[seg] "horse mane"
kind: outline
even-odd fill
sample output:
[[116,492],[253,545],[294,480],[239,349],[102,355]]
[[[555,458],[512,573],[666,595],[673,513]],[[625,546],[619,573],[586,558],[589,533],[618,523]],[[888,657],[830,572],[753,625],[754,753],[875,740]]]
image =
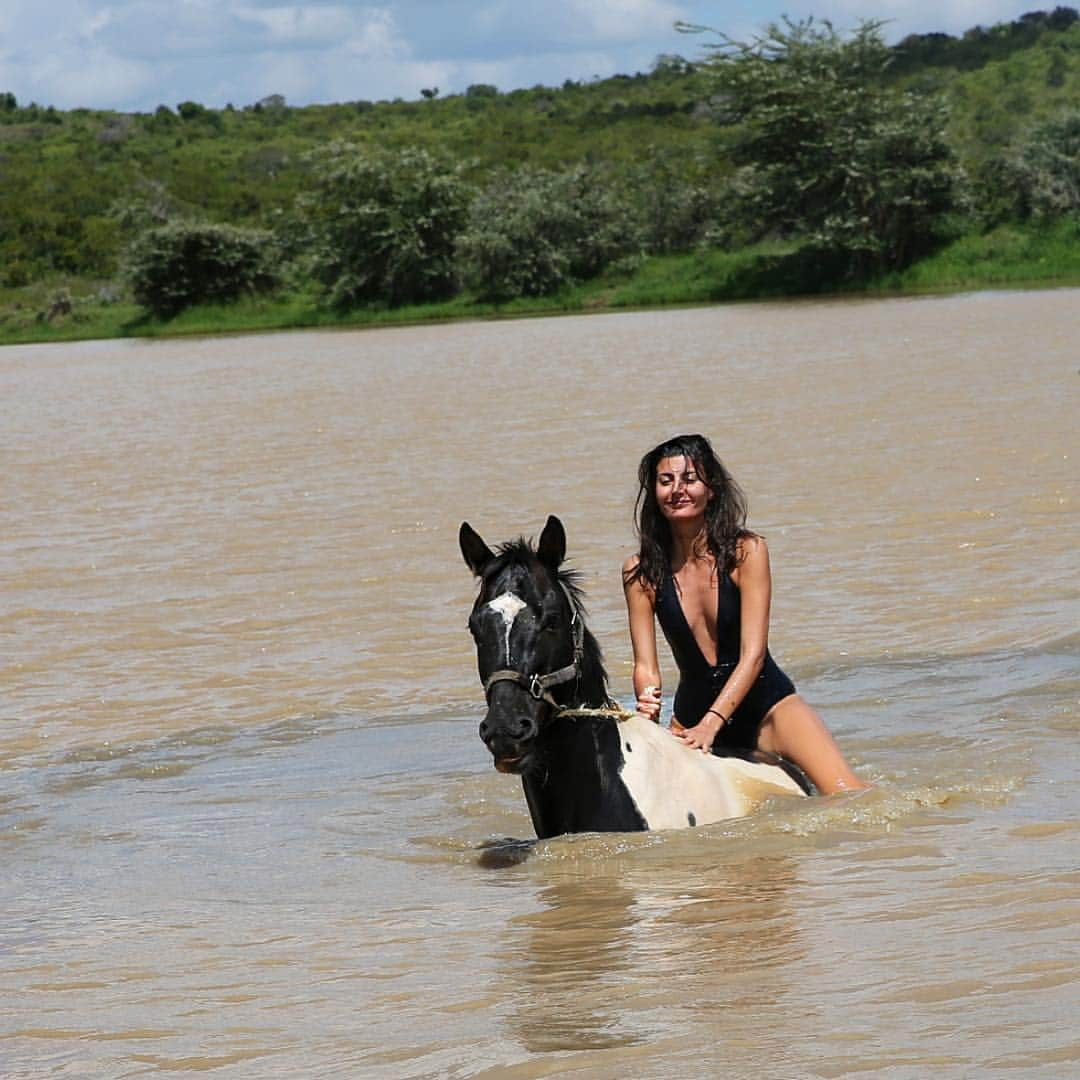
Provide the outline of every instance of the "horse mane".
[[[580,584],[581,571],[575,568],[562,566],[553,571],[556,581],[566,589],[584,626],[581,678],[576,695],[583,699],[573,704],[600,707],[609,704],[608,678],[599,644],[587,625],[583,590]],[[498,544],[495,550],[496,558],[482,574],[485,580],[509,565],[518,564],[530,571],[537,565],[541,565],[534,542],[524,537]],[[551,568],[545,565],[545,569],[551,572]]]

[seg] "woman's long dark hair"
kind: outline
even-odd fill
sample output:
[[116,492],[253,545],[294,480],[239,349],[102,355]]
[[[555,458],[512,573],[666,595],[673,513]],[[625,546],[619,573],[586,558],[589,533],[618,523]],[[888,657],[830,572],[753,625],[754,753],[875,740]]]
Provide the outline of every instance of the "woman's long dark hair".
[[747,511],[745,495],[719,459],[707,438],[699,434],[677,436],[655,447],[642,458],[638,471],[639,489],[635,506],[635,522],[640,543],[638,564],[625,576],[627,584],[638,580],[656,589],[671,569],[672,539],[669,523],[660,510],[655,491],[658,464],[665,458],[681,456],[691,463],[713,494],[706,510],[705,537],[708,549],[722,573],[730,574],[740,561],[739,541],[753,534],[745,526]]

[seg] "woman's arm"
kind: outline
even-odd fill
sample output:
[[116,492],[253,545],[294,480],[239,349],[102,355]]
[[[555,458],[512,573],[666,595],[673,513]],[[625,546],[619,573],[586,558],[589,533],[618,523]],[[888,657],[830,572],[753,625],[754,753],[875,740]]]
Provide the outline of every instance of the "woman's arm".
[[628,613],[630,633],[634,660],[633,671],[633,684],[639,712],[658,722],[661,706],[661,678],[658,659],[654,616],[655,610],[655,592],[639,579],[628,581],[628,575],[634,571],[638,561],[638,555],[633,555],[626,560],[623,566],[623,581]]
[[738,661],[709,710],[696,726],[679,734],[689,745],[709,750],[718,733],[740,704],[761,672],[767,650],[769,618],[771,602],[771,573],[766,543],[761,537],[749,537],[741,542],[743,557],[734,574],[734,579],[740,593],[740,653]]

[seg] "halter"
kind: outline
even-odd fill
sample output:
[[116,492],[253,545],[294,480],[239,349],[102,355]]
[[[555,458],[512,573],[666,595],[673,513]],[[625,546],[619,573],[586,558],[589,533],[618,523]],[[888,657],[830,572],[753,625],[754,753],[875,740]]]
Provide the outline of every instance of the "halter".
[[557,581],[570,606],[574,656],[571,663],[553,672],[545,674],[528,674],[511,669],[500,669],[491,674],[484,683],[485,698],[489,699],[492,686],[498,682],[507,681],[520,685],[537,701],[543,700],[558,710],[559,704],[550,693],[551,688],[578,678],[580,674],[580,666],[584,651],[584,624],[570,591],[562,581]]

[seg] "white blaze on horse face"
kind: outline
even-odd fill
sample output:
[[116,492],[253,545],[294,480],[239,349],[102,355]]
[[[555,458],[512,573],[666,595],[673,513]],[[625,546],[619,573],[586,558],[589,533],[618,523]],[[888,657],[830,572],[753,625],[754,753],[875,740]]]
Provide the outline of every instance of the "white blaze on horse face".
[[527,606],[521,598],[512,592],[507,592],[502,594],[488,603],[488,608],[500,614],[504,621],[506,665],[510,666],[510,636],[514,621],[518,613]]

